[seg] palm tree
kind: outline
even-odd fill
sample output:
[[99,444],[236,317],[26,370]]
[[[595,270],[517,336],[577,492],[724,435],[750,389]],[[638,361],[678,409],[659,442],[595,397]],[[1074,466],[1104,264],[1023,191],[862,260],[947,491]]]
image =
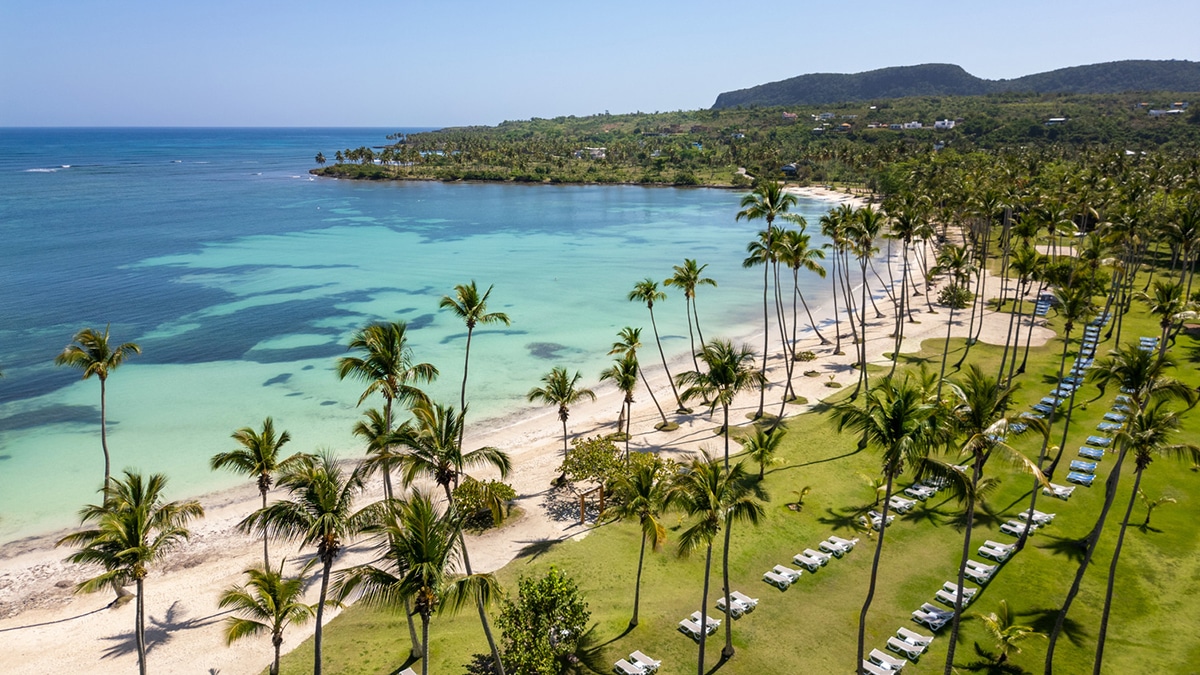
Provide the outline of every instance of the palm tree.
[[[1001,385],[998,379],[984,373],[978,365],[970,364],[963,380],[950,385],[954,399],[953,420],[959,434],[966,438],[960,453],[970,456],[970,495],[978,495],[986,463],[994,457],[1007,464],[1019,467],[1024,471],[1041,478],[1041,472],[1032,461],[1006,443],[1010,426],[1017,422],[1017,417],[1009,415],[1012,398],[1018,387]],[[958,571],[957,583],[959,590],[956,594],[953,620],[945,666],[945,675],[951,675],[963,605],[962,590],[964,586],[966,565],[969,559],[974,522],[976,499],[967,499],[962,553]],[[1020,419],[1021,424],[1044,433],[1048,430],[1042,419]]]
[[287,490],[290,498],[275,502],[244,519],[239,525],[240,530],[247,533],[255,531],[316,548],[316,558],[322,566],[320,591],[315,613],[316,623],[314,638],[314,675],[320,675],[322,668],[322,625],[332,565],[347,540],[356,535],[377,518],[378,507],[354,511],[354,500],[364,489],[363,477],[357,468],[348,473],[340,466],[332,453],[326,451],[316,455],[303,455],[280,476],[279,486]]
[[480,324],[501,323],[508,327],[512,322],[504,312],[487,313],[487,301],[493,288],[491,285],[480,297],[474,279],[469,284],[455,285],[455,297],[444,296],[439,303],[439,308],[448,309],[456,316],[464,321],[467,327],[467,334],[464,363],[464,372],[460,400],[460,410],[466,412],[467,404],[465,395],[469,365],[471,340],[474,328]]
[[666,300],[666,294],[658,290],[658,283],[647,277],[642,281],[635,284],[635,288],[627,296],[630,302],[636,301],[645,303],[649,311],[656,342],[664,368],[676,399],[678,408],[677,412],[682,414],[691,413],[689,409],[685,408],[671,377],[657,328],[653,311],[654,303]]
[[[641,348],[640,335],[641,328],[624,327],[618,334],[618,340],[612,344],[609,355],[630,355],[636,360],[636,351]],[[668,421],[654,394],[653,389],[640,366],[639,360],[637,370],[645,386],[660,415],[661,422],[654,427],[661,431],[670,431],[678,428],[677,424]]]
[[80,550],[67,557],[67,562],[102,566],[104,572],[77,585],[76,592],[92,593],[108,586],[122,586],[131,582],[136,584],[135,635],[140,675],[146,674],[145,605],[144,582],[152,564],[161,559],[171,550],[190,537],[188,522],[204,515],[202,506],[194,500],[163,503],[163,493],[168,479],[164,474],[153,474],[146,479],[139,473],[126,470],[124,479],[113,479],[106,483],[102,504],[85,506],[81,511],[82,522],[93,527],[63,537],[56,545],[80,546]]
[[1138,498],[1146,508],[1146,516],[1143,522],[1140,526],[1142,529],[1149,527],[1152,514],[1155,509],[1165,504],[1172,504],[1177,503],[1176,499],[1167,495],[1160,496],[1159,498],[1151,500],[1144,492],[1139,490],[1137,493]]
[[627,353],[617,360],[614,365],[601,372],[600,379],[602,381],[611,379],[624,396],[623,400],[625,425],[624,435],[625,439],[626,460],[628,460],[631,431],[632,403],[634,402],[633,393],[637,383],[638,375],[638,365],[636,356]]
[[695,332],[699,334],[701,345],[704,341],[696,308],[695,292],[698,286],[707,285],[717,287],[716,281],[702,276],[704,270],[708,265],[698,265],[696,259],[685,259],[683,265],[673,266],[674,275],[664,281],[664,286],[675,286],[683,290],[685,298],[685,308],[687,315],[691,348],[693,354],[694,366],[698,369],[694,354],[696,350],[695,340],[692,329],[694,318]]
[[708,401],[710,414],[719,404],[723,410],[724,459],[725,467],[728,468],[729,449],[729,409],[736,396],[743,391],[764,387],[765,381],[761,373],[753,370],[754,353],[748,345],[735,348],[730,341],[717,339],[704,346],[699,356],[707,368],[705,372],[691,371],[680,374],[677,379],[680,386],[685,387],[683,398],[689,401],[695,398],[701,398]]
[[1200,448],[1192,444],[1172,444],[1168,442],[1168,437],[1180,431],[1181,423],[1179,413],[1165,409],[1164,401],[1160,400],[1154,405],[1141,410],[1129,420],[1126,427],[1117,432],[1115,441],[1134,453],[1135,474],[1134,483],[1125,515],[1121,523],[1108,575],[1105,598],[1101,619],[1093,673],[1100,675],[1117,569],[1129,520],[1138,497],[1143,473],[1157,455],[1178,459],[1191,460],[1193,464],[1200,462]]
[[225,634],[228,645],[242,638],[269,633],[274,652],[274,657],[269,671],[270,675],[278,675],[283,632],[290,625],[304,625],[313,614],[313,607],[303,603],[304,584],[302,578],[284,578],[282,561],[278,571],[267,568],[252,568],[245,570],[247,584],[229,588],[222,592],[217,607],[242,615],[227,617]]
[[[215,454],[210,461],[210,465],[213,470],[228,468],[240,474],[256,477],[262,501],[262,509],[267,507],[267,494],[271,487],[274,474],[285,469],[299,459],[297,453],[284,458],[280,457],[282,447],[291,440],[287,430],[281,432],[276,437],[272,417],[267,417],[263,423],[261,433],[250,427],[244,427],[234,432],[231,437],[243,447],[234,450]],[[263,542],[264,563],[262,569],[269,572],[270,568],[267,537],[264,533]]]
[[747,440],[743,446],[748,456],[759,464],[760,468],[758,477],[760,481],[765,477],[765,465],[775,462],[774,457],[781,444],[783,436],[788,432],[782,427],[777,427],[766,429],[760,426],[756,426],[754,435]]
[[541,379],[545,386],[532,388],[527,394],[527,400],[532,403],[539,402],[552,406],[558,406],[558,416],[563,426],[563,438],[564,458],[568,450],[567,422],[569,415],[569,407],[587,398],[594,401],[596,397],[594,392],[587,388],[576,388],[583,376],[577,371],[573,376],[568,376],[566,369],[561,367],[555,367]]
[[[757,524],[764,512],[759,499],[761,493],[756,494],[751,487],[744,469],[740,463],[729,469],[724,469],[718,461],[706,454],[692,461],[687,472],[680,473],[667,493],[667,505],[679,505],[683,511],[698,520],[681,533],[678,548],[680,555],[687,555],[701,548],[706,550],[704,581],[700,607],[702,628],[707,614],[708,595],[713,541],[725,524],[725,549],[724,587],[726,607],[730,606],[728,571],[728,552],[730,531],[733,521],[743,521]],[[703,675],[707,630],[701,630],[699,646],[698,675]],[[726,644],[722,652],[724,660],[732,656],[731,621],[726,621]]]
[[878,251],[874,243],[881,235],[888,216],[868,206],[857,210],[854,218],[849,225],[848,235],[853,244],[853,250],[860,265],[861,280],[860,325],[860,377],[855,392],[868,387],[867,366],[866,307],[868,296],[867,266]]
[[[1076,324],[1085,322],[1094,314],[1096,309],[1093,303],[1090,289],[1082,283],[1057,288],[1054,293],[1058,302],[1060,315],[1064,323],[1063,330],[1063,351],[1061,357],[1058,378],[1061,383],[1065,369],[1071,334]],[[1077,387],[1071,391],[1067,407],[1062,438],[1057,454],[1046,471],[1047,478],[1053,477],[1065,447],[1074,405],[1075,394]],[[1039,468],[1044,458],[1039,458]]]
[[796,340],[795,330],[797,325],[795,299],[798,298],[804,307],[809,319],[809,324],[824,346],[830,342],[819,330],[798,284],[799,270],[803,269],[816,274],[821,278],[825,278],[827,273],[824,267],[817,261],[825,258],[824,251],[819,248],[813,248],[809,246],[811,238],[801,230],[787,230],[783,232],[780,244],[780,262],[789,266],[793,274],[793,325],[792,343]]
[[[766,230],[761,231],[757,234],[756,239],[747,244],[746,251],[748,255],[743,261],[743,267],[748,269],[759,265],[763,266],[764,274],[763,294],[764,350],[760,373],[765,382],[769,353],[769,336],[770,328],[768,295],[770,286],[769,281],[772,264],[777,263],[778,241],[781,235],[780,229],[769,226]],[[753,418],[760,419],[764,413],[765,401],[765,386],[760,392],[759,407]]]
[[[938,273],[944,273],[950,276],[952,286],[958,288],[965,288],[965,283],[976,269],[972,265],[965,246],[948,245],[939,252],[935,269]],[[957,305],[952,302],[947,323],[947,331],[939,375],[939,383],[944,379],[949,347],[950,335],[953,325],[954,313]],[[940,397],[941,385],[939,384],[938,396]]]
[[651,543],[653,550],[658,551],[666,540],[666,529],[659,518],[663,509],[666,486],[663,480],[661,462],[640,463],[633,472],[621,473],[614,485],[614,500],[616,505],[608,511],[609,515],[619,520],[637,520],[642,533],[638,567],[635,584],[635,594],[633,614],[628,626],[637,627],[640,601],[640,584],[647,541]]
[[456,612],[473,599],[490,597],[499,591],[491,574],[468,574],[464,577],[454,578],[453,571],[460,561],[460,525],[457,514],[452,509],[446,513],[439,512],[429,495],[414,490],[408,499],[395,501],[383,520],[369,529],[379,535],[376,549],[378,556],[374,562],[342,570],[335,586],[335,596],[342,599],[358,592],[364,604],[381,607],[402,608],[411,599],[422,622],[421,674],[428,675],[429,627],[433,613],[447,607]]
[[[385,436],[392,429],[393,403],[412,404],[428,397],[412,383],[431,383],[439,375],[437,368],[428,363],[414,363],[411,349],[408,345],[406,322],[372,323],[358,331],[352,337],[347,349],[357,351],[357,355],[338,358],[336,369],[339,379],[350,377],[364,383],[366,387],[358,402],[360,406],[371,394],[380,393],[384,399],[383,419]],[[383,474],[386,499],[392,498],[391,474],[385,470]]]
[[1158,354],[1161,359],[1165,356],[1168,338],[1172,327],[1177,320],[1177,316],[1188,308],[1188,304],[1184,296],[1184,289],[1181,283],[1158,280],[1153,282],[1152,293],[1138,292],[1135,297],[1147,304],[1150,314],[1158,318],[1161,331]]
[[106,490],[111,474],[109,452],[106,439],[106,381],[111,372],[123,364],[130,354],[141,354],[141,349],[135,342],[124,343],[114,348],[109,346],[110,326],[106,326],[103,334],[91,328],[86,328],[78,332],[73,338],[73,343],[67,346],[54,360],[55,365],[66,365],[83,370],[82,379],[87,379],[95,375],[100,383],[101,425],[101,439],[104,458],[104,484]]
[[370,478],[377,472],[381,471],[387,478],[385,482],[389,485],[391,472],[397,468],[402,454],[396,451],[396,430],[391,429],[383,411],[378,408],[369,408],[363,412],[363,418],[357,421],[352,430],[353,435],[366,441],[366,458],[361,462],[360,470],[364,480]]
[[[850,401],[840,403],[835,410],[839,432],[847,428],[864,434],[868,444],[883,452],[882,472],[886,482],[882,505],[882,521],[886,523],[889,504],[895,479],[908,464],[921,463],[934,435],[934,429],[930,422],[933,417],[934,408],[926,402],[925,392],[906,377],[899,381],[890,377],[883,380],[873,389],[867,392],[863,407],[857,407]],[[860,672],[865,640],[865,621],[875,592],[879,563],[887,527],[881,527],[878,535],[867,594],[860,612],[857,650],[855,658],[855,672]]]
[[[1035,631],[1032,627],[1015,623],[1015,618],[1004,599],[999,602],[997,611],[986,615],[977,615],[981,620],[985,629],[995,641],[997,651],[993,654],[984,651],[976,644],[976,651],[989,661],[987,667],[1002,672],[1010,672],[1004,668],[1010,655],[1021,653],[1020,643],[1031,637],[1044,635]],[[1020,669],[1011,672],[1025,672]]]

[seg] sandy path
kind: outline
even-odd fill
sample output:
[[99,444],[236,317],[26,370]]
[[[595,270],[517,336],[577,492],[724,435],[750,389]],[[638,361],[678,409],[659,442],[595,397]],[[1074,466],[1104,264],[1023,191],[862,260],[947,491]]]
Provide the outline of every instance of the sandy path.
[[[215,606],[219,591],[242,580],[242,570],[261,562],[260,541],[236,533],[235,524],[258,505],[258,491],[249,483],[244,487],[200,498],[208,515],[194,527],[194,538],[153,571],[146,583],[147,623],[150,667],[157,673],[257,673],[269,663],[268,639],[248,639],[226,648],[222,634],[223,613]],[[69,551],[52,547],[61,533],[5,545],[0,554],[0,673],[131,672],[137,667],[132,633],[134,603],[108,610],[108,594],[72,595],[71,586],[88,575],[85,569],[62,562]],[[561,427],[552,408],[527,408],[496,420],[468,421],[467,447],[493,445],[510,453],[515,469],[510,477],[525,516],[505,527],[468,539],[474,567],[485,572],[500,568],[530,545],[586,534],[588,526],[580,525],[574,501],[553,496],[548,488],[561,458]],[[642,392],[634,408],[632,450],[652,450],[679,458],[704,447],[720,449],[719,422],[698,409],[693,415],[673,416],[681,427],[673,432],[655,432],[658,414]],[[844,385],[854,385],[853,345],[844,337],[845,356],[836,356],[809,332],[797,349],[816,352],[817,360],[798,364],[792,381],[798,394],[813,402],[840,390],[825,387],[829,374]],[[574,436],[613,432],[621,398],[613,386],[597,386],[598,401],[572,408],[569,429]],[[948,312],[925,313],[924,301],[915,298],[918,323],[907,323],[902,352],[916,351],[924,339],[944,339]],[[883,354],[892,351],[891,318],[868,320],[868,358],[886,364]],[[778,412],[785,364],[777,356],[769,367],[768,411]],[[988,312],[980,339],[990,343],[1003,344],[1008,318]],[[660,365],[646,367],[659,401],[669,412],[672,394]],[[758,407],[758,394],[742,395],[731,411],[731,423],[747,424],[745,415]],[[369,552],[361,542],[337,560],[336,569],[370,559]],[[286,634],[284,649],[292,649],[311,633],[311,625]],[[274,543],[271,556],[300,560],[296,546]],[[724,336],[710,328],[710,337],[735,337],[761,349],[762,335]],[[685,355],[671,363],[673,374],[691,368],[691,358]],[[952,335],[966,336],[965,313],[957,313]],[[1034,328],[1034,344],[1044,343],[1053,333],[1042,327]],[[813,308],[818,320],[832,316],[832,307]],[[829,199],[820,188],[803,190],[803,194]],[[891,311],[886,296],[877,293],[880,310]],[[821,370],[822,377],[803,377],[804,370]],[[381,497],[376,484],[365,499]],[[805,406],[788,406],[788,415],[800,412]],[[310,602],[315,600],[316,584],[311,585]],[[988,283],[994,296],[1000,283]]]

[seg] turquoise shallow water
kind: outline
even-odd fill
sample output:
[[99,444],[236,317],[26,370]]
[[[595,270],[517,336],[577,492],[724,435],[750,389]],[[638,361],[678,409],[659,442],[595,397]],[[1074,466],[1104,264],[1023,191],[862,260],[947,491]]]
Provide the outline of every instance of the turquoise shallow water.
[[[437,308],[438,299],[469,279],[496,286],[489,308],[510,314],[512,327],[480,327],[473,342],[469,395],[473,421],[500,416],[525,405],[523,396],[555,364],[579,371],[594,386],[616,333],[624,325],[645,326],[644,338],[652,339],[645,307],[624,299],[636,281],[648,276],[661,282],[684,257],[698,258],[720,287],[700,290],[699,307],[707,336],[744,333],[761,315],[761,273],[741,268],[745,245],[761,225],[734,222],[740,193],[719,190],[427,183],[372,183],[309,179],[312,155],[382,141],[385,130],[255,130],[0,130],[0,230],[5,240],[0,290],[0,541],[71,525],[79,505],[94,499],[103,468],[98,438],[99,383],[51,366],[51,360],[80,327],[112,324],[114,339],[137,341],[145,351],[113,374],[107,388],[113,467],[168,472],[177,495],[199,494],[238,483],[242,478],[207,470],[208,457],[231,446],[229,433],[270,416],[292,433],[294,451],[330,447],[349,453],[359,451],[349,431],[358,416],[359,384],[338,382],[331,368],[351,332],[371,320],[409,321],[415,358],[437,364],[443,375],[430,391],[439,399],[456,403],[466,327]],[[655,307],[665,347],[675,355],[688,349],[682,295],[665,288],[670,298]],[[813,223],[827,205],[803,200],[800,209]],[[812,278],[810,298],[827,297],[827,282]]]

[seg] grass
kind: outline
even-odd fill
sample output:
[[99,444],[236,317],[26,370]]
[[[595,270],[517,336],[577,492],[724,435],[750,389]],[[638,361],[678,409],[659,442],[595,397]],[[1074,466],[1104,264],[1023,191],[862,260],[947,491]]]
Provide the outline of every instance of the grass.
[[[761,599],[756,611],[733,622],[736,653],[717,673],[850,672],[859,615],[876,540],[855,528],[858,515],[871,507],[874,492],[854,474],[878,475],[878,455],[871,450],[856,451],[856,437],[838,434],[826,413],[791,417],[776,467],[768,469],[763,485],[771,496],[759,527],[735,526],[730,555],[732,587]],[[637,648],[663,661],[662,675],[695,672],[697,644],[676,630],[677,621],[699,608],[704,555],[680,559],[673,549],[684,520],[675,513],[665,515],[670,540],[663,552],[647,554],[642,590],[641,625],[628,631],[640,534],[633,524],[604,524],[581,540],[532,548],[496,574],[506,589],[522,575],[540,575],[553,564],[575,577],[589,602],[594,626],[588,635],[586,660],[598,672],[610,672],[613,663]],[[1135,506],[1120,565],[1106,653],[1106,672],[1187,672],[1200,658],[1200,602],[1200,531],[1193,523],[1200,501],[1200,475],[1184,465],[1158,459],[1145,473],[1142,489],[1153,498],[1167,493],[1179,501],[1155,510],[1152,528],[1139,529],[1146,509]],[[1076,543],[1090,531],[1104,499],[1103,482],[1115,460],[1111,454],[1102,461],[1094,488],[1078,488],[1069,502],[1039,496],[1038,509],[1059,514],[1052,525],[1033,537],[1025,550],[1007,563],[966,612],[957,659],[962,665],[975,660],[973,642],[992,648],[975,614],[992,612],[1004,598],[1022,621],[1048,633],[1079,563]],[[867,621],[867,646],[881,648],[898,626],[915,627],[908,615],[956,573],[961,542],[960,503],[938,496],[897,519],[887,531],[876,596]],[[395,673],[406,665],[408,638],[403,616],[355,605],[329,624],[325,632],[326,669],[332,673]],[[1099,546],[1069,619],[1069,631],[1058,647],[1056,665],[1061,673],[1090,670],[1109,561],[1132,482],[1130,461]],[[436,616],[431,628],[431,673],[461,673],[471,654],[487,650],[476,614],[467,611],[455,617]],[[832,534],[863,537],[855,551],[782,592],[762,582],[761,573],[775,564],[791,564],[792,555]],[[997,526],[1026,507],[1032,479],[989,464],[988,473],[1003,480],[981,508],[973,540],[1011,541]],[[1057,372],[1063,343],[1057,338],[1032,351],[1016,400],[1022,410],[1046,394]],[[1097,389],[1089,384],[1080,392],[1063,461],[1064,465],[1107,410],[1115,391],[1083,408],[1078,405],[1096,397]],[[1185,333],[1172,353],[1181,361],[1175,375],[1196,386],[1200,346]],[[949,630],[943,629],[927,654],[904,672],[941,672]],[[1122,340],[1159,334],[1155,323],[1136,302],[1126,321]],[[1041,671],[1046,641],[1034,637],[1012,661],[1030,672]],[[932,339],[917,354],[901,355],[902,368],[924,363],[937,370],[944,341]],[[969,361],[992,373],[1000,367],[1001,348],[980,343],[971,347]],[[311,668],[311,640],[285,658],[283,673],[299,673]],[[708,611],[718,616],[714,603],[720,587],[720,545],[717,541]],[[709,640],[707,669],[717,667],[725,626]],[[1200,419],[1186,415],[1183,438],[1198,438]],[[800,513],[787,508],[804,486],[813,486]],[[966,343],[951,340],[948,378]],[[1036,457],[1037,439],[1017,437],[1016,447]],[[1057,444],[1062,428],[1057,422],[1050,444]],[[1050,326],[1061,332],[1061,324],[1051,311]],[[1072,359],[1079,340],[1073,336],[1068,358]],[[1100,354],[1112,348],[1111,341],[1101,343]]]

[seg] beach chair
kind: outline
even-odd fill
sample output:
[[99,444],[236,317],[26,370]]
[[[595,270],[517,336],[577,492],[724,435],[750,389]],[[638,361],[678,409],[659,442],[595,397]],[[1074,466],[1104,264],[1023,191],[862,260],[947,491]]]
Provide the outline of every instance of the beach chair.
[[903,659],[897,659],[877,649],[872,649],[868,656],[871,661],[892,671],[900,671],[908,662]]
[[1070,470],[1085,473],[1094,473],[1097,466],[1097,462],[1092,462],[1080,460],[1072,460],[1070,463]]
[[904,641],[920,646],[929,646],[934,639],[934,636],[926,636],[915,632],[905,627],[901,627],[897,629],[897,635]]
[[1056,514],[1042,512],[1035,509],[1027,509],[1018,514],[1018,518],[1025,520],[1032,519],[1033,522],[1038,525],[1045,525],[1049,523],[1055,518]]
[[633,664],[641,667],[647,673],[655,672],[661,665],[661,660],[653,659],[640,651],[634,650],[630,656],[630,660]]
[[1115,403],[1112,408],[1113,411],[1123,413],[1128,413],[1132,412],[1131,408],[1127,405],[1123,403]]
[[810,548],[806,548],[802,553],[804,555],[819,561],[821,565],[825,565],[829,562],[830,558],[829,554],[814,550]]
[[746,611],[745,607],[737,600],[732,598],[727,609],[724,595],[719,595],[716,602],[716,606],[720,611],[724,612],[733,618],[740,618]]
[[1106,447],[1112,444],[1112,437],[1098,436],[1093,435],[1086,438],[1087,445],[1094,446]]
[[1119,413],[1113,412],[1108,412],[1102,418],[1111,422],[1119,423],[1123,423],[1127,420],[1127,416]]
[[1054,409],[1051,405],[1039,403],[1032,406],[1032,409],[1037,412],[1046,415],[1048,415],[1054,411]]
[[1007,544],[990,540],[985,540],[984,545],[997,549],[1003,550],[1010,553],[1016,548],[1016,544]]
[[1121,404],[1128,404],[1132,402],[1131,398],[1127,395],[1123,394],[1118,394],[1115,398],[1116,403]]
[[840,558],[847,553],[849,549],[835,542],[826,540],[819,543],[820,550],[833,555],[835,557]]
[[[952,607],[955,605],[957,594],[940,588],[935,594],[936,599]],[[964,593],[962,602],[963,608],[969,605],[974,598]]]
[[703,618],[708,634],[714,633],[721,624],[721,620],[716,618],[705,615],[703,617],[699,611],[694,611],[689,618],[695,623],[699,624]]
[[616,663],[613,671],[619,675],[646,675],[646,671],[644,668],[628,662],[624,659],[620,659]]
[[[955,583],[947,580],[943,585],[943,589],[951,593],[956,593],[958,589],[958,585]],[[963,589],[964,596],[968,597],[972,597],[977,593],[979,589],[964,586]]]
[[965,576],[980,584],[986,584],[991,578],[997,568],[995,565],[989,565],[969,560],[964,571]]
[[1075,486],[1066,486],[1050,483],[1048,487],[1043,488],[1043,495],[1052,496],[1064,500],[1069,499],[1075,489]]
[[937,491],[931,488],[919,484],[915,484],[904,489],[904,493],[909,496],[922,501],[934,496]]
[[915,505],[916,501],[906,499],[897,495],[894,495],[890,498],[889,503],[890,507],[902,514],[906,513],[912,509]]
[[928,603],[923,603],[920,609],[925,612],[940,616],[948,620],[954,616],[954,611],[952,610],[943,609],[935,605]]
[[1097,430],[1105,432],[1112,432],[1119,431],[1123,425],[1119,423],[1109,422],[1102,422],[1097,425]]
[[793,558],[794,563],[800,565],[810,572],[816,572],[821,567],[822,563],[816,559],[803,554],[796,554]]
[[764,573],[763,577],[766,582],[782,590],[787,590],[791,584],[791,580],[788,578],[775,573],[773,571],[769,571]]
[[788,578],[791,583],[793,583],[800,578],[802,574],[801,570],[794,569],[781,565],[776,565],[771,569],[775,573]]
[[1009,430],[1014,434],[1020,434],[1028,429],[1028,425],[1024,423],[1020,422],[1011,422],[1008,426]]
[[1094,474],[1081,473],[1072,471],[1067,474],[1067,481],[1088,487],[1091,486],[1095,478]]
[[747,612],[752,611],[758,605],[758,598],[752,598],[745,594],[738,591],[734,591],[730,593],[731,598],[735,599],[745,607]]
[[1094,448],[1087,446],[1081,446],[1078,454],[1083,457],[1093,460],[1102,460],[1105,454],[1103,450],[1098,448]]
[[[1025,532],[1027,527],[1026,523],[1018,520],[1009,520],[1000,526],[1000,531],[1011,536],[1020,537]],[[1028,530],[1030,534],[1039,529],[1039,525],[1031,522],[1028,526]]]
[[917,661],[926,648],[924,646],[913,644],[893,636],[888,638],[887,644],[887,648],[897,653],[905,655],[910,661]]
[[679,622],[679,630],[685,634],[693,638],[694,640],[699,641],[701,637],[701,628],[699,624],[689,619],[684,619]]
[[842,545],[848,550],[852,550],[859,541],[859,538],[849,539],[842,538],[835,535],[830,535],[827,539],[828,541]]
[[863,660],[862,663],[863,671],[872,675],[890,675],[892,671],[877,665],[867,660]]
[[1043,397],[1040,401],[1040,403],[1048,405],[1055,407],[1061,406],[1062,400],[1056,397],[1049,396]]
[[983,557],[989,559],[999,562],[1003,562],[1010,556],[1010,552],[983,545],[979,547],[978,554]]
[[411,668],[406,668],[401,670],[398,675],[417,675],[416,671]]

